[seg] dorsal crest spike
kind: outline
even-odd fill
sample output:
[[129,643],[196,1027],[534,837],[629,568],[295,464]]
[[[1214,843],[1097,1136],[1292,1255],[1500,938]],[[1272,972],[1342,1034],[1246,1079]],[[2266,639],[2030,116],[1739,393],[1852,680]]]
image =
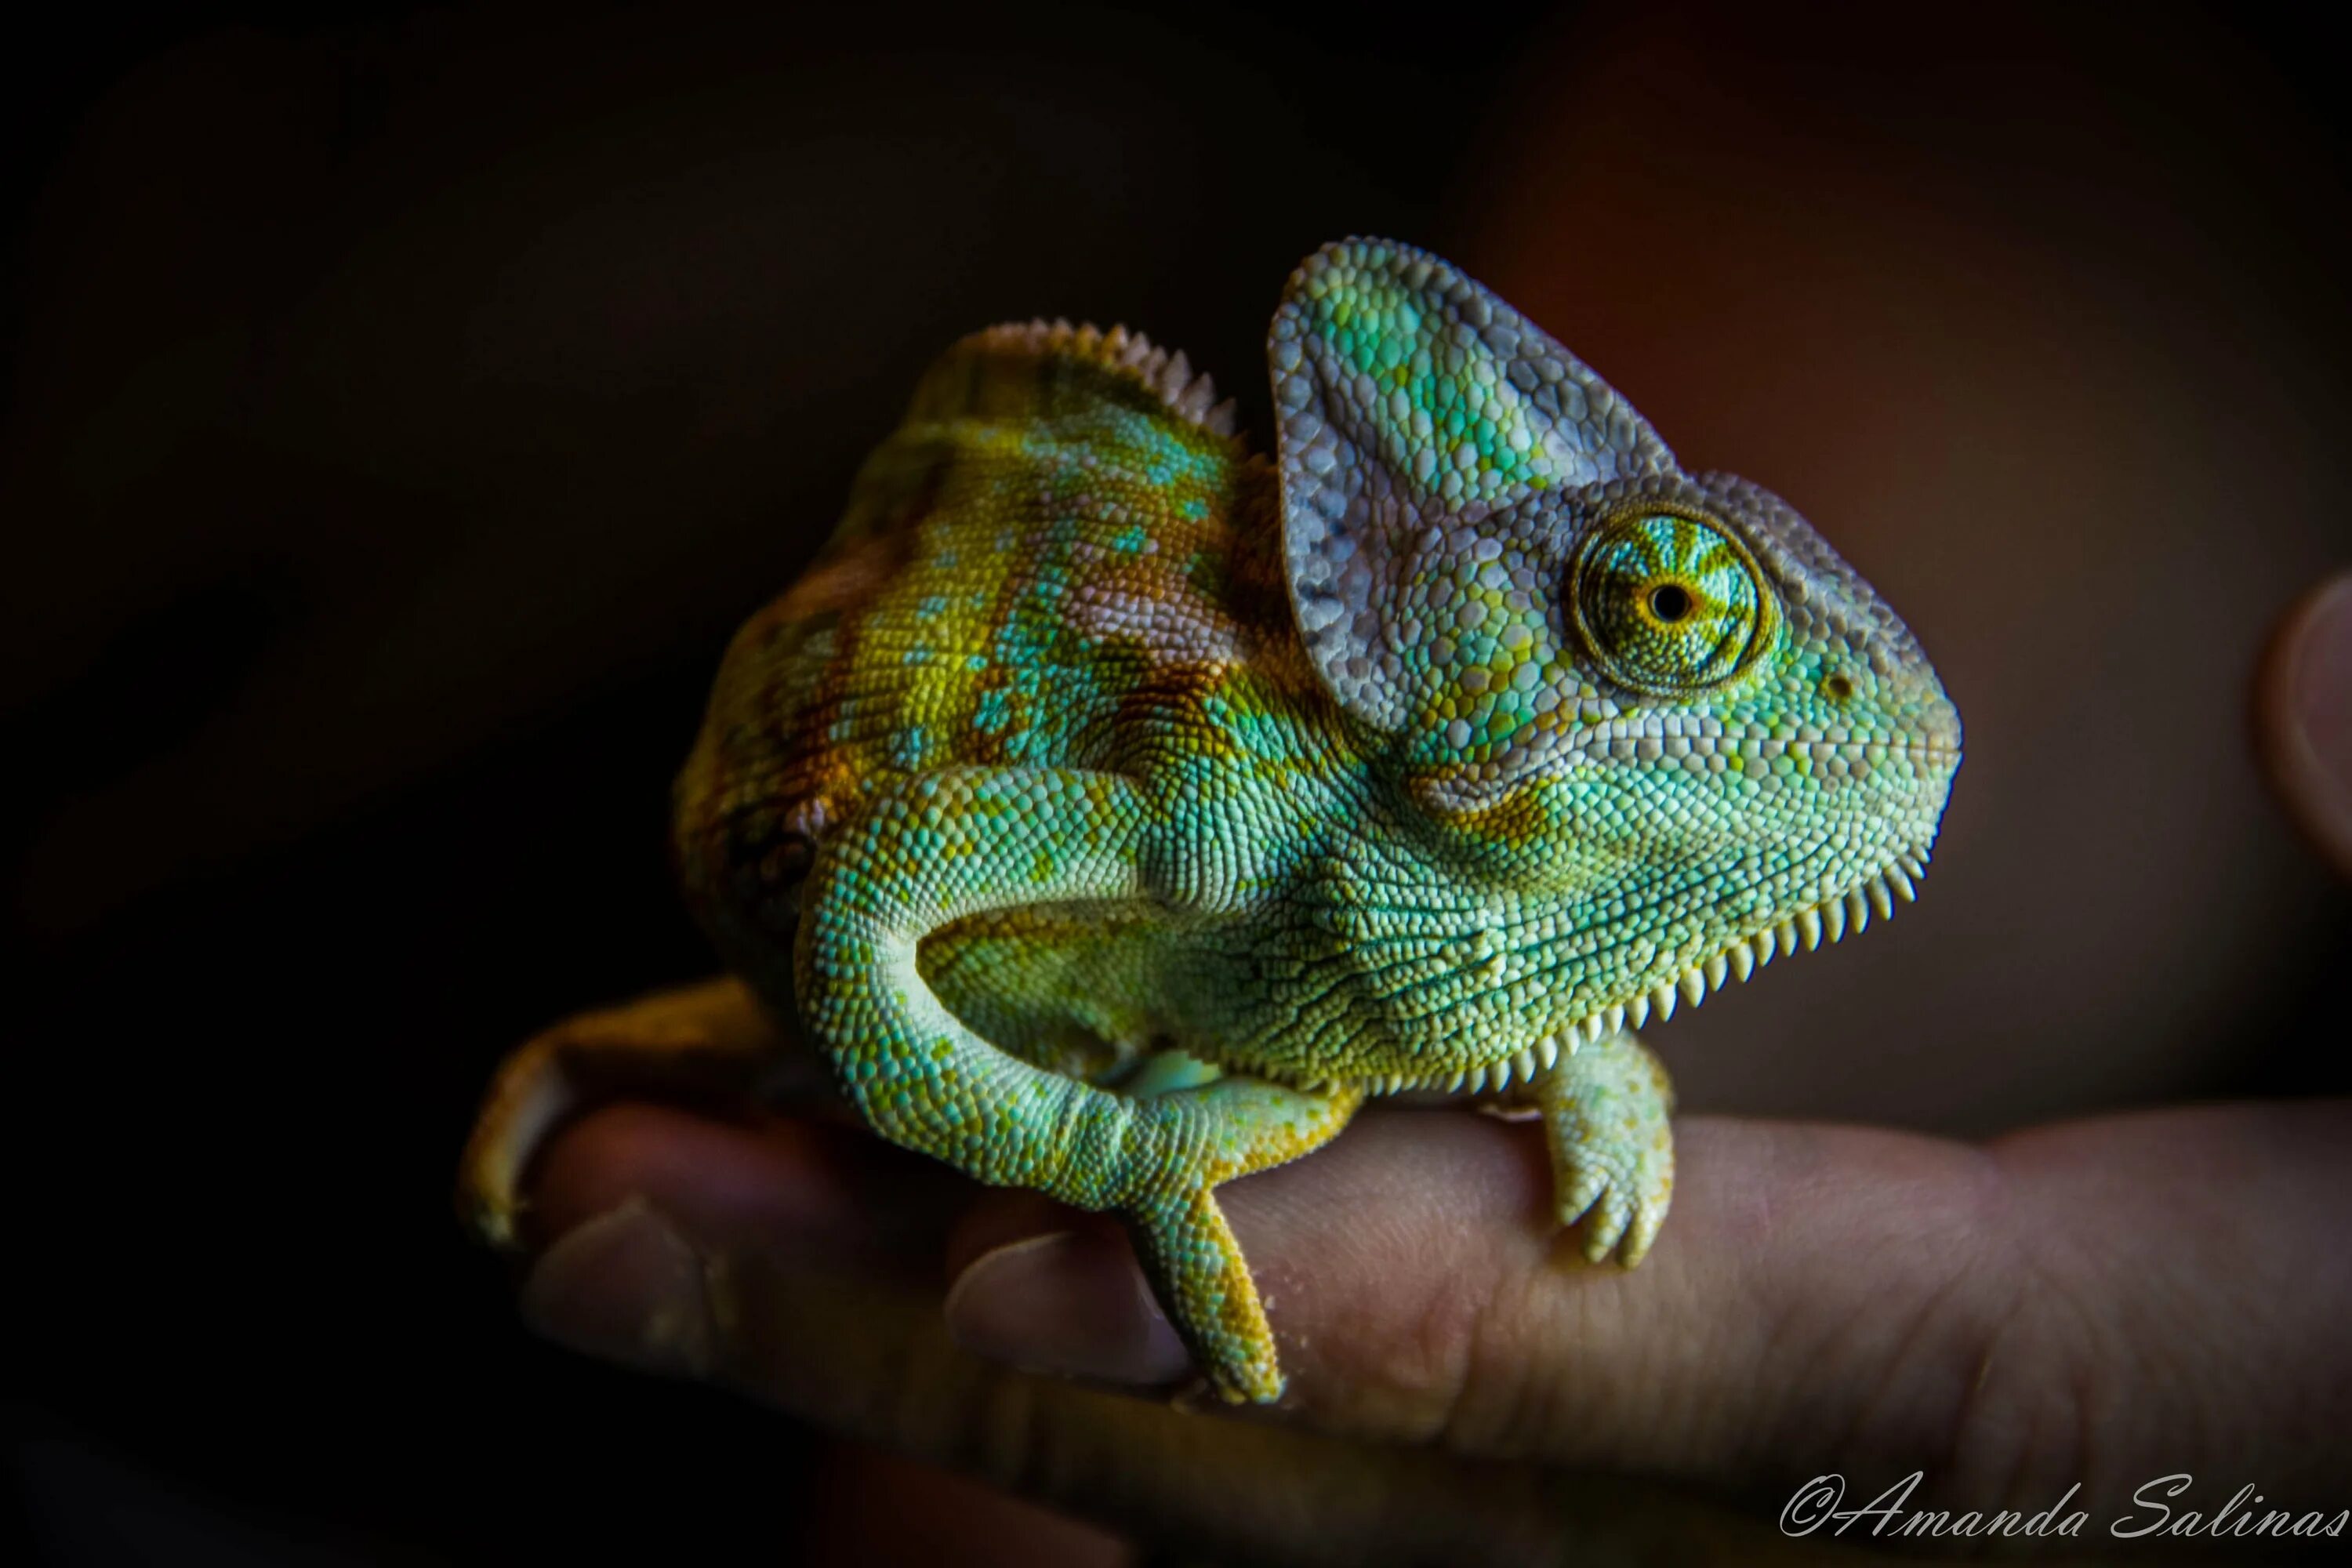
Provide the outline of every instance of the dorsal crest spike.
[[908,418],[921,420],[1033,413],[1057,393],[1050,369],[1055,363],[1094,367],[1146,393],[1184,424],[1233,443],[1236,456],[1245,455],[1229,402],[1220,402],[1212,377],[1193,371],[1186,355],[1160,349],[1143,334],[1118,324],[1105,331],[1091,324],[1038,319],[993,326],[965,337],[943,354],[925,374],[909,406]]

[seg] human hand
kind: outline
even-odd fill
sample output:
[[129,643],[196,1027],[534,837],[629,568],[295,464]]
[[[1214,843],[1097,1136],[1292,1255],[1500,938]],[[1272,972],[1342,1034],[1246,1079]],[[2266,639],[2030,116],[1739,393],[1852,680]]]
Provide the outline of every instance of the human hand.
[[[1635,1273],[1588,1268],[1549,1221],[1549,1173],[1535,1130],[1466,1114],[1375,1110],[1315,1157],[1221,1190],[1276,1321],[1292,1393],[1275,1412],[1211,1416],[1109,1391],[1177,1386],[1187,1368],[1115,1225],[1017,1193],[987,1191],[823,1115],[736,1126],[641,1104],[585,1117],[545,1152],[530,1195],[545,1247],[523,1293],[540,1328],[590,1352],[718,1383],[881,1446],[972,1471],[1001,1489],[1150,1537],[1236,1557],[1354,1563],[1544,1559],[1619,1544],[1758,1556],[1807,1548],[1773,1529],[1823,1505],[1810,1479],[1839,1474],[1849,1510],[1921,1473],[1902,1510],[2081,1510],[2088,1522],[2059,1550],[2112,1552],[2161,1538],[2110,1534],[2217,1510],[2245,1484],[2263,1496],[2239,1512],[2338,1520],[2352,1467],[2352,1347],[2340,1331],[2352,1273],[2341,1195],[2352,1183],[2352,1106],[2320,1102],[2166,1109],[2035,1128],[1979,1146],[1864,1128],[1685,1118],[1675,1212],[1650,1261]],[[2352,875],[2352,579],[2336,579],[2291,614],[2259,685],[2255,729],[2282,795],[2325,856]],[[744,993],[723,983],[641,1003],[687,1027],[751,1027]]]

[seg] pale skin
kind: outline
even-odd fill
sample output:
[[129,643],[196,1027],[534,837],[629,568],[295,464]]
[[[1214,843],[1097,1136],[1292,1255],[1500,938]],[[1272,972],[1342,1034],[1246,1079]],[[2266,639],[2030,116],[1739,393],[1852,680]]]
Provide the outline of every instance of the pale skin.
[[[1298,1561],[1554,1560],[1576,1546],[1661,1542],[1748,1561],[1822,1547],[1782,1540],[1770,1520],[1809,1477],[1843,1473],[1851,1508],[1916,1468],[1927,1475],[1912,1508],[2042,1510],[2074,1487],[2091,1530],[2043,1550],[2109,1555],[2152,1544],[2106,1536],[2145,1482],[2186,1471],[2208,1510],[2245,1483],[2295,1510],[2352,1507],[2352,1350],[2341,1330],[2352,1287],[2352,1104],[2317,1100],[2165,1109],[2032,1128],[1980,1146],[1869,1128],[1683,1118],[1675,1216],[1641,1271],[1587,1267],[1549,1220],[1551,1177],[1539,1129],[1457,1111],[1372,1110],[1316,1156],[1220,1190],[1243,1248],[1258,1259],[1290,1386],[1280,1407],[1239,1419],[1170,1405],[1188,1371],[1116,1225],[1018,1192],[987,1191],[819,1109],[743,1126],[641,1102],[608,1106],[556,1137],[534,1172],[528,1226],[543,1249],[523,1300],[536,1326],[590,1352],[717,1383],[846,1435],[964,1470],[1052,1508],[1187,1547]],[[2287,810],[2330,864],[2352,876],[2352,577],[2315,589],[2287,618],[2256,690],[2256,735]],[[573,1031],[664,1029],[750,1053],[770,1043],[741,990],[723,982],[656,998]],[[985,1528],[1049,1561],[1117,1561],[1113,1543],[1018,1510]],[[918,1492],[949,1484],[911,1469],[893,1484]]]

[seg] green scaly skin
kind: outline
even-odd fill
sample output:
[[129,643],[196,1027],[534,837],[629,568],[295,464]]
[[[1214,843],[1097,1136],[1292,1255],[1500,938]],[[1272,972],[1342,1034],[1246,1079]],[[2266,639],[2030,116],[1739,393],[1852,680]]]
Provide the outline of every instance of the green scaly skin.
[[1283,1387],[1272,1333],[1213,1189],[1328,1141],[1369,1095],[1465,1096],[1538,1111],[1554,1157],[1561,1220],[1583,1225],[1587,1256],[1636,1263],[1656,1236],[1673,1184],[1667,1078],[1632,1030],[1775,956],[1884,916],[1921,872],[1958,757],[1958,720],[1911,634],[1793,510],[1738,479],[1687,474],[1633,409],[1539,330],[1435,258],[1383,241],[1328,246],[1292,277],[1270,334],[1279,457],[1254,458],[1185,363],[1129,334],[1034,323],[967,339],[926,375],[904,425],[867,462],[836,535],[800,583],[738,635],[678,790],[677,846],[687,891],[733,967],[802,1021],[875,1129],[982,1179],[1127,1215],[1168,1312],[1220,1393],[1268,1401]]

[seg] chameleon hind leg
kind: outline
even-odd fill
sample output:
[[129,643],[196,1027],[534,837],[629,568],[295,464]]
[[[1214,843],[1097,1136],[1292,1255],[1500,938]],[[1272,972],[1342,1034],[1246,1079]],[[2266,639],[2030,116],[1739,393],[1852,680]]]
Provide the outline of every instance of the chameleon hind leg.
[[1339,1131],[1357,1103],[1353,1089],[1309,1093],[1237,1078],[1148,1098],[1127,1097],[1034,1065],[982,1038],[943,1004],[921,976],[916,957],[924,935],[971,914],[1033,904],[1098,903],[1116,909],[1152,902],[1150,815],[1138,788],[1119,775],[1076,770],[950,768],[908,780],[880,798],[818,855],[799,931],[794,964],[803,1019],[869,1123],[894,1142],[948,1162],[984,1183],[1033,1189],[1083,1209],[1120,1211],[1130,1220],[1170,1316],[1219,1392],[1233,1400],[1276,1398],[1282,1386],[1270,1331],[1246,1266],[1211,1191],[1218,1182],[1302,1154]]
[[1664,1064],[1629,1031],[1584,1045],[1533,1082],[1552,1161],[1559,1215],[1563,1225],[1584,1224],[1584,1255],[1595,1264],[1613,1254],[1628,1268],[1639,1263],[1650,1249],[1669,1208],[1674,1183],[1674,1157],[1670,1121],[1674,1093]]

